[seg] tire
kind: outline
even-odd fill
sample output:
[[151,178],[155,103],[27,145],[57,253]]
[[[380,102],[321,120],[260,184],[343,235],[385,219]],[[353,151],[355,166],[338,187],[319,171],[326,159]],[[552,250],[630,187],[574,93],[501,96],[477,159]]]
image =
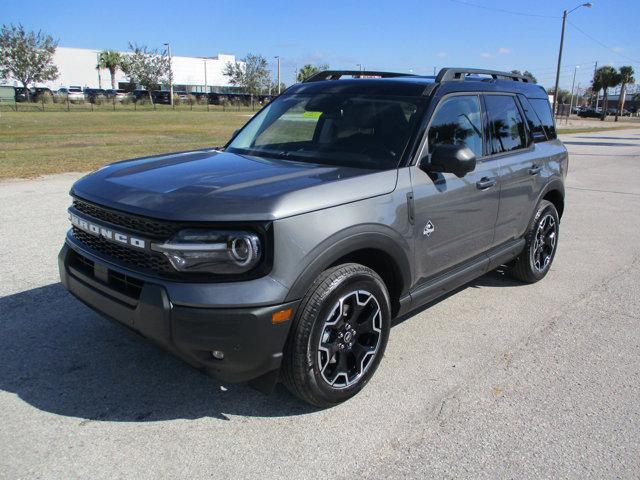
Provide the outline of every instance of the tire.
[[549,271],[557,250],[559,235],[559,215],[554,205],[550,201],[542,200],[539,205],[525,237],[526,242],[523,250],[516,259],[510,271],[513,277],[527,283],[534,283],[544,278]]
[[283,383],[294,395],[311,404],[322,408],[334,406],[356,395],[370,380],[382,359],[388,339],[391,320],[389,295],[383,280],[371,269],[359,264],[348,263],[328,269],[317,278],[301,302],[284,351],[282,374]]

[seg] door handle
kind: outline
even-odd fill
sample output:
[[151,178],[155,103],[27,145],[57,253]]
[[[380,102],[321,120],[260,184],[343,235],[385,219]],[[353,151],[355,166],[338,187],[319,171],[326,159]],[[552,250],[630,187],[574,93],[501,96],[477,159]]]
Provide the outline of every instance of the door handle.
[[476,187],[481,190],[487,189],[493,186],[497,183],[496,177],[483,177],[480,181],[476,182]]
[[541,172],[542,168],[542,166],[537,165],[533,165],[532,167],[528,169],[528,173],[531,175],[536,175]]

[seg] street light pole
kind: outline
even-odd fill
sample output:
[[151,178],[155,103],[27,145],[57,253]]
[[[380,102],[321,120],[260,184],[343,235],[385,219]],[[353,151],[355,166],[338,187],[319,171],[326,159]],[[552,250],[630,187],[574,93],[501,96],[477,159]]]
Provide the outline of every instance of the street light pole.
[[558,56],[557,69],[555,81],[554,91],[553,110],[553,114],[555,117],[556,113],[558,95],[559,81],[561,65],[563,48],[565,30],[566,26],[566,21],[568,14],[581,7],[585,7],[590,8],[593,4],[589,2],[587,3],[581,4],[569,11],[565,10],[563,11],[562,24],[560,43]]
[[277,60],[277,92],[279,96],[281,92],[280,67],[280,56],[275,56],[275,57]]
[[170,85],[170,102],[172,109],[174,105],[173,92],[173,82],[172,61],[172,57],[170,43],[166,43],[164,44],[167,48],[167,49],[169,60],[169,70],[170,75],[169,79]]

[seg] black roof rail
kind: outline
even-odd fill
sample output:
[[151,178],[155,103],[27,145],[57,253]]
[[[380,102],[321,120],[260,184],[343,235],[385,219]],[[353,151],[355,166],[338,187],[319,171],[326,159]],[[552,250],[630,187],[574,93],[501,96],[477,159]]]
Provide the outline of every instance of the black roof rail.
[[406,73],[372,71],[350,70],[327,70],[315,74],[303,81],[305,83],[328,80],[337,80],[344,76],[350,76],[362,78],[367,78],[371,77],[380,78],[388,78],[399,77],[414,76],[414,75]]
[[506,72],[490,70],[469,68],[442,68],[439,72],[436,78],[436,83],[451,81],[463,81],[466,75],[486,75],[490,76],[494,79],[503,79],[528,83],[531,81],[522,75]]

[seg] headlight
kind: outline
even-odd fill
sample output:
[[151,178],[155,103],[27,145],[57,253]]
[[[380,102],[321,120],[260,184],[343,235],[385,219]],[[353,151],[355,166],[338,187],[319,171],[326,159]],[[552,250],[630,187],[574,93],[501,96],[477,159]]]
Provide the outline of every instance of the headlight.
[[189,229],[180,231],[166,243],[160,244],[152,244],[151,249],[164,254],[176,270],[186,272],[195,272],[219,274],[242,274],[252,269],[259,263],[262,253],[260,238],[255,234],[248,231],[218,231]]

